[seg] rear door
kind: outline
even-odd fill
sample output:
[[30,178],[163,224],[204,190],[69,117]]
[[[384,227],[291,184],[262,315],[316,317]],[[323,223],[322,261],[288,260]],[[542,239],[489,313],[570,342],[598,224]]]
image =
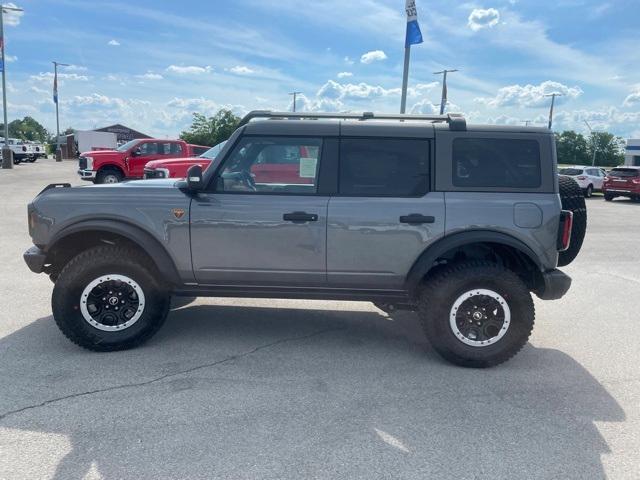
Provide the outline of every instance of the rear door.
[[[326,228],[328,196],[319,193],[319,173],[325,142],[321,136],[290,137],[270,135],[244,136],[223,161],[215,188],[194,198],[191,208],[191,237],[194,275],[198,283],[222,285],[298,286],[326,286]],[[266,158],[274,160],[278,156],[297,163],[299,172],[306,182],[292,181],[287,170],[274,171],[269,177],[259,178],[257,166],[264,164]]]
[[[431,140],[424,137],[433,128],[420,126],[415,138],[401,138],[377,136],[341,138],[340,144],[338,193],[329,201],[329,219],[327,235],[327,276],[330,286],[377,289],[402,289],[409,270],[424,249],[443,234],[445,226],[444,193],[429,191]],[[358,134],[359,126],[343,124],[343,133]]]

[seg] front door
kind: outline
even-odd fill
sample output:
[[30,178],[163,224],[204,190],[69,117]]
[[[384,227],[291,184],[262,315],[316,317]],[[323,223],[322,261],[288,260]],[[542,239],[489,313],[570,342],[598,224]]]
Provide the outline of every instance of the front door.
[[182,144],[178,142],[164,141],[143,141],[134,147],[135,154],[131,153],[128,158],[129,177],[142,177],[144,173],[144,167],[150,161],[154,160],[180,157],[186,155],[182,150]]
[[[274,286],[282,285],[321,286],[326,285],[326,233],[328,196],[317,195],[319,166],[323,139],[317,138],[258,136],[243,137],[224,161],[213,191],[199,194],[191,203],[191,233],[193,268],[196,281],[201,284],[230,285],[236,284]],[[265,163],[284,166],[280,174],[275,166],[268,177],[259,174]],[[290,164],[297,164],[297,174],[292,176]]]

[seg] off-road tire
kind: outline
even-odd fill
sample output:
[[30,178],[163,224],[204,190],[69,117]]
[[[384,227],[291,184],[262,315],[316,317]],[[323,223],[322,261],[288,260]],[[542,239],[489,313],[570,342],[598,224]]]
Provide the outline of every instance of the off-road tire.
[[[52,304],[53,315],[56,323],[65,336],[74,343],[89,350],[100,351],[112,351],[133,348],[143,343],[153,336],[164,323],[169,310],[170,298],[167,287],[158,280],[159,276],[154,265],[139,252],[129,248],[109,245],[91,248],[77,255],[60,272],[53,289]],[[130,327],[117,331],[105,331],[94,327],[83,316],[80,305],[83,290],[94,280],[105,275],[123,275],[135,281],[143,291],[145,301],[141,316]]]
[[[450,362],[463,367],[483,368],[490,367],[503,363],[518,353],[527,342],[534,325],[535,309],[529,290],[522,280],[513,272],[499,265],[482,261],[471,261],[446,266],[424,283],[418,298],[418,314],[427,338],[438,353]],[[510,309],[511,319],[506,333],[493,344],[482,346],[470,346],[457,338],[450,325],[450,316],[456,300],[464,293],[476,289],[486,289],[494,291],[503,297]]]
[[565,266],[571,263],[577,256],[582,246],[586,232],[587,224],[587,210],[583,192],[576,181],[570,177],[566,176],[559,176],[559,190],[563,210],[569,210],[573,212],[573,221],[570,244],[568,249],[559,253],[558,266]]
[[[96,184],[111,183],[119,183],[123,180],[123,176],[121,172],[114,168],[103,168],[98,171],[96,177],[95,182]],[[118,181],[112,182],[106,181],[110,178],[114,178]]]

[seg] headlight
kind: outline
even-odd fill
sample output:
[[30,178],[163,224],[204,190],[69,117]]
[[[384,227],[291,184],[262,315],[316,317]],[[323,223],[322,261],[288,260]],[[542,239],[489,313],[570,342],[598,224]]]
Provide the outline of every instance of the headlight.
[[170,174],[169,169],[165,168],[159,168],[155,171],[157,172],[156,178],[169,178]]
[[86,168],[88,170],[93,170],[93,158],[89,156],[86,156],[86,163],[87,161]]

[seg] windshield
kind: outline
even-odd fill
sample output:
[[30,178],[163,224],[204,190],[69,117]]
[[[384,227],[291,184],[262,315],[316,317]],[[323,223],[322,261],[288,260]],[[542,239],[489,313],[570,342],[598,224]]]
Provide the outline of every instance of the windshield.
[[571,176],[579,175],[583,173],[583,169],[573,168],[563,168],[559,170],[559,174]]
[[214,146],[205,152],[201,155],[200,154],[200,158],[207,158],[213,160],[215,159],[220,152],[224,147],[227,142],[228,141],[224,141]]
[[124,152],[128,150],[141,141],[138,139],[134,140],[132,140],[118,147],[117,148],[116,150],[120,152]]
[[617,177],[621,178],[626,177],[636,177],[640,176],[640,169],[621,169],[615,168],[608,173],[608,176],[613,177]]

